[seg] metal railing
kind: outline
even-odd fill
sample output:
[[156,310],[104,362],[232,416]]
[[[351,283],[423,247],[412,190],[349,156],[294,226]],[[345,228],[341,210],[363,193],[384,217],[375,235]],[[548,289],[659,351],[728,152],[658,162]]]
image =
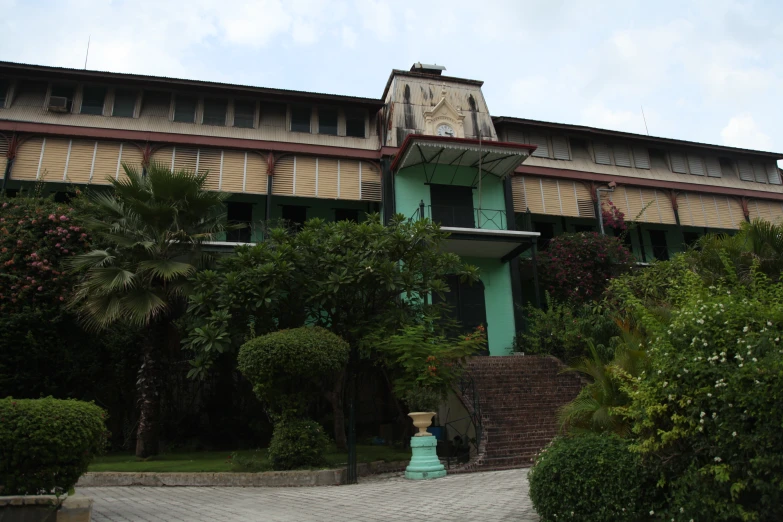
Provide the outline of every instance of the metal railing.
[[426,205],[421,201],[418,209],[408,218],[413,221],[427,218],[445,227],[489,229],[506,230],[506,214],[504,210],[444,205]]
[[[455,385],[455,390],[459,395],[460,400],[467,411],[467,415],[453,420],[449,419],[450,410],[447,414],[447,418],[443,425],[446,444],[446,454],[440,457],[446,459],[447,468],[451,470],[452,460],[457,464],[463,464],[469,462],[472,456],[478,455],[483,434],[480,399],[472,374],[466,371]],[[472,431],[475,436],[470,436]],[[459,443],[455,443],[458,439]]]

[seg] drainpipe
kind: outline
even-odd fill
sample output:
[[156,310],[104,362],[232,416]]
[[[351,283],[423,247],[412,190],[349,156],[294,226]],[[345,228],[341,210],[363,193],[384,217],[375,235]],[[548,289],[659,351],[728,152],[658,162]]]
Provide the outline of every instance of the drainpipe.
[[14,159],[12,158],[7,160],[7,164],[5,170],[2,185],[2,189],[0,192],[5,192],[6,188],[6,184],[11,174],[11,170]]
[[600,193],[605,192],[609,193],[613,192],[616,185],[613,181],[609,184],[609,188],[596,188],[596,197],[598,210],[598,214],[600,229],[600,234],[605,235],[601,204]]
[[267,174],[267,191],[266,206],[265,219],[267,222],[267,226],[271,218],[272,197],[273,189],[274,161],[273,154],[274,153],[270,152],[267,158],[268,167]]
[[420,202],[419,209],[420,219],[423,220],[425,219],[425,205],[422,199]]

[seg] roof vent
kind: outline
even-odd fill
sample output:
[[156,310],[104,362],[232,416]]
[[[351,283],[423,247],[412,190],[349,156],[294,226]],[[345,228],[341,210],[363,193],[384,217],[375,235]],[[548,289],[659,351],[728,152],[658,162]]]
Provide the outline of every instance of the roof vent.
[[422,64],[421,62],[417,62],[412,65],[410,72],[418,72],[426,74],[441,75],[442,71],[446,70],[445,66],[438,65],[434,64]]

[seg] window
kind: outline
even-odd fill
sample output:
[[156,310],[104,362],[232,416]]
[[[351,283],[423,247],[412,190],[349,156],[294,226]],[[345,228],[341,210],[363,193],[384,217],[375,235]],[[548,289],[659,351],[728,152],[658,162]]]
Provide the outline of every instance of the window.
[[571,158],[569,147],[568,139],[563,136],[552,136],[552,145],[553,149],[554,159],[565,160],[570,160]]
[[569,139],[571,152],[574,158],[587,159],[591,159],[588,143],[586,139],[570,137]]
[[736,170],[734,161],[728,158],[719,158],[719,161],[721,172],[724,175],[731,176],[736,175]]
[[689,154],[687,157],[688,163],[688,167],[692,175],[703,176],[706,174],[704,162],[701,157]]
[[430,184],[431,211],[430,216],[432,220],[446,227],[475,228],[473,200],[473,189],[469,186]]
[[162,117],[169,118],[171,99],[171,93],[159,91],[146,91],[143,95],[143,101],[141,109],[141,117]]
[[625,167],[632,167],[631,158],[630,152],[627,146],[615,144],[612,148],[613,148],[614,158],[616,166]]
[[67,110],[70,111],[72,106],[73,99],[75,90],[75,86],[68,84],[54,84],[51,90],[50,97],[61,97],[67,99]]
[[260,126],[274,127],[284,129],[287,127],[287,107],[285,104],[273,103],[262,103],[260,109]]
[[4,108],[6,99],[10,84],[9,80],[4,78],[0,78],[0,108]]
[[307,218],[307,207],[295,205],[282,205],[282,219],[286,221],[291,225],[298,229],[301,229]]
[[175,99],[175,108],[173,121],[177,122],[194,123],[195,121],[195,116],[197,101],[196,97],[177,95]]
[[253,207],[252,203],[238,202],[227,202],[227,220],[229,225],[233,225],[242,224],[246,225],[245,227],[228,231],[226,237],[226,241],[237,242],[241,242],[246,243],[251,241],[251,230],[250,225],[252,222]]
[[359,209],[355,209],[335,208],[335,221],[347,221],[358,222],[359,213]]
[[634,166],[638,169],[651,169],[651,162],[649,153],[647,148],[639,146],[634,146],[633,149]]
[[444,317],[456,321],[456,325],[452,323],[448,325],[448,334],[454,336],[471,332],[480,325],[486,325],[486,310],[484,284],[480,281],[472,282],[462,281],[458,275],[450,275],[445,278],[450,291],[444,293],[442,297],[436,293],[432,293],[432,304],[445,303]]
[[311,114],[312,110],[310,107],[292,106],[291,109],[291,125],[290,130],[297,132],[311,132]]
[[775,163],[769,163],[767,167],[768,180],[770,184],[775,184],[780,185],[782,181],[781,180],[781,172]]
[[540,233],[537,243],[538,250],[543,251],[547,249],[549,245],[550,240],[554,237],[554,224],[546,222],[534,222],[533,225],[534,231]]
[[707,176],[712,177],[721,177],[722,175],[720,162],[717,157],[709,156],[705,158],[705,164]]
[[542,135],[536,134],[527,134],[527,140],[528,144],[536,145],[537,149],[532,153],[532,156],[537,157],[542,157],[549,158],[550,156],[548,143],[546,137]]
[[365,138],[365,113],[361,110],[345,110],[346,128],[346,136],[353,137]]
[[225,126],[228,100],[222,99],[212,99],[206,98],[204,101],[204,107],[202,119],[202,124],[207,125]]
[[17,83],[14,106],[27,107],[34,107],[43,108],[48,87],[48,83],[44,81],[26,80],[22,80]]
[[672,172],[686,174],[688,173],[688,171],[685,154],[673,152],[670,154],[671,168]]
[[254,128],[255,124],[256,103],[254,101],[238,100],[234,100],[234,127],[245,128]]
[[650,148],[652,149],[648,149],[650,160],[650,164],[652,168],[659,168],[669,170],[669,167],[667,161],[667,155],[665,151],[660,149],[654,149]]
[[595,158],[595,163],[599,164],[608,165],[612,164],[611,156],[609,148],[605,143],[593,142],[593,147]]
[[683,232],[683,236],[685,245],[692,248],[697,242],[701,238],[701,234],[697,232]]
[[654,258],[661,261],[669,260],[668,248],[666,238],[666,232],[661,230],[648,230]]
[[97,86],[84,86],[82,95],[81,114],[103,115],[104,104],[106,93],[106,88]]
[[118,89],[115,90],[114,103],[112,114],[113,117],[123,117],[130,118],[134,117],[137,98],[137,92],[132,90],[126,90]]
[[338,112],[336,109],[326,108],[318,108],[318,121],[319,123],[318,134],[337,135],[338,131]]
[[573,226],[575,234],[576,233],[591,232],[595,232],[595,227],[591,225],[581,225],[577,224]]

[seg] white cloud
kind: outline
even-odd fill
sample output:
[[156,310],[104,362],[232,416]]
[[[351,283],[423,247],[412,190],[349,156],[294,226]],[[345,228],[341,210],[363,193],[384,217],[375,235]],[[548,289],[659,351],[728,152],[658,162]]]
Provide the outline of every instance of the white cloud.
[[614,110],[606,107],[603,103],[597,102],[593,102],[586,107],[581,113],[581,122],[589,126],[637,133],[641,134],[645,134],[645,126],[641,111],[619,110]]
[[394,34],[394,18],[392,9],[386,1],[382,0],[357,0],[355,6],[360,18],[361,18],[363,27],[366,31],[374,35],[381,41],[389,41]]
[[240,45],[246,45],[257,48],[267,45],[273,37],[290,29],[292,21],[292,17],[285,9],[279,0],[257,0],[251,3],[240,3],[234,6],[225,6],[219,9],[215,14],[222,32],[223,38],[230,43]]
[[721,130],[721,136],[725,145],[743,148],[762,150],[772,150],[772,141],[770,137],[759,129],[753,117],[749,115],[745,114],[732,117],[726,126]]
[[341,31],[343,46],[350,48],[354,48],[356,44],[358,37],[357,33],[349,26],[343,26]]

